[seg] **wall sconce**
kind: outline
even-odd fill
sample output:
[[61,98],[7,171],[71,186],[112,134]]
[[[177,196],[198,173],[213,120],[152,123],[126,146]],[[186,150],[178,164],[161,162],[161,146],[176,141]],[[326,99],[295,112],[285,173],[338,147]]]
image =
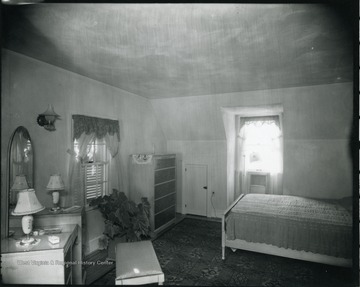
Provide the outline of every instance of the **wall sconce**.
[[46,130],[50,131],[54,131],[55,129],[55,128],[54,124],[56,120],[60,118],[60,116],[54,112],[54,109],[52,105],[50,104],[49,103],[47,110],[43,113],[38,115],[37,119],[37,123],[41,126],[43,126]]

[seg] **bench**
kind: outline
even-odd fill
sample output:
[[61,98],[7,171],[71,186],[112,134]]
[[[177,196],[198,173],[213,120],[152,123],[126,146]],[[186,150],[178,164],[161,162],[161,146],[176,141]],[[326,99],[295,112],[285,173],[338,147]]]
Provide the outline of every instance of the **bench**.
[[159,285],[163,285],[164,279],[164,274],[159,263],[151,241],[140,241],[138,242],[134,242],[118,243],[116,246],[116,274],[115,285],[138,285],[154,283],[158,283]]

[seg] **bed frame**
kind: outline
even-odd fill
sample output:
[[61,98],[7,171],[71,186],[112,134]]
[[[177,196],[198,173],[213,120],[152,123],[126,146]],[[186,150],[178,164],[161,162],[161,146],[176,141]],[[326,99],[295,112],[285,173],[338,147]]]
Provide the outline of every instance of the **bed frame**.
[[230,247],[234,253],[238,249],[262,253],[272,255],[307,261],[326,264],[345,267],[352,267],[352,259],[342,258],[321,254],[311,252],[294,250],[263,243],[256,243],[238,239],[232,240],[227,240],[226,236],[225,223],[226,218],[232,209],[232,208],[246,195],[242,194],[227,208],[222,217],[222,260],[225,260],[225,247]]

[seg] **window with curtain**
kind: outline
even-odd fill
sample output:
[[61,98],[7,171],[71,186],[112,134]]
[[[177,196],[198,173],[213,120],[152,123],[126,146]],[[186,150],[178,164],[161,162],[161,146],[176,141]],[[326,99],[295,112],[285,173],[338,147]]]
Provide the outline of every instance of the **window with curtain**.
[[[89,143],[87,147],[87,152],[85,157],[82,161],[81,166],[81,176],[83,180],[86,204],[87,205],[91,200],[100,196],[103,196],[109,193],[108,188],[108,178],[109,174],[108,170],[109,158],[109,153],[104,139],[95,139]],[[78,141],[74,139],[74,150],[78,157],[79,155],[79,148]]]
[[267,192],[271,193],[280,194],[282,193],[282,173],[283,159],[282,136],[281,124],[279,116],[265,116],[261,117],[258,116],[254,117],[238,117],[237,140],[236,166],[237,176],[237,194],[249,192],[248,188],[250,180],[247,175],[256,175],[256,172],[270,175],[270,180]]
[[72,115],[73,125],[73,146],[68,151],[70,155],[69,178],[69,184],[70,190],[67,204],[74,205],[87,206],[91,199],[109,194],[115,189],[122,191],[120,162],[118,153],[120,137],[119,128],[119,122],[115,120],[106,119],[81,115]]
[[278,117],[252,117],[250,118],[243,118],[240,123],[243,130],[241,135],[243,138],[243,150],[242,154],[245,160],[243,163],[245,166],[245,170],[254,171],[278,172],[280,168],[280,163],[281,159],[280,152],[280,144],[279,140],[280,134],[280,126]]

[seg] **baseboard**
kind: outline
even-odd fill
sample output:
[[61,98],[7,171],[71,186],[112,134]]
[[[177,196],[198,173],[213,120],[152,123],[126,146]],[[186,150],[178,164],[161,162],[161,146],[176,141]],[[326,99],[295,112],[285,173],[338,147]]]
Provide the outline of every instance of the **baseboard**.
[[210,218],[216,218],[221,219],[225,211],[225,210],[220,209],[216,209],[214,213],[214,209],[212,209],[210,214]]
[[220,218],[214,217],[209,217],[194,215],[188,214],[184,216],[186,217],[184,218],[189,218],[201,220],[207,221],[211,221],[220,222],[221,220]]
[[187,214],[177,213],[176,223],[177,223],[187,217],[189,218],[192,217],[199,219],[210,220],[217,221],[221,221],[222,217],[224,213],[224,211],[223,210],[219,210],[216,212],[217,213],[210,216],[200,216],[191,214]]

